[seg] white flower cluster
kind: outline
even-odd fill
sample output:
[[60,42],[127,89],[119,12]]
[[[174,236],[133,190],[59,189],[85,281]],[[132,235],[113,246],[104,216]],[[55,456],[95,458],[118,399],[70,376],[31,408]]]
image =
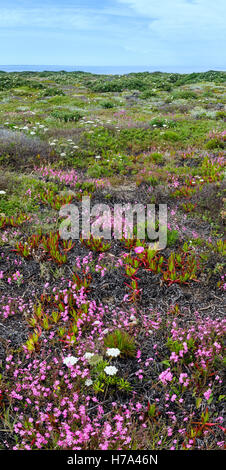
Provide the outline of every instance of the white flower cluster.
[[106,366],[104,369],[104,370],[107,375],[111,375],[112,376],[116,374],[118,370],[115,366]]
[[117,348],[107,348],[106,353],[106,355],[111,357],[115,357],[119,356],[121,351]]
[[[48,142],[50,146],[61,146],[70,151],[72,149],[79,149],[79,146],[75,145],[75,141],[74,143],[72,139],[61,140],[57,138],[55,138]],[[65,156],[66,154],[65,152],[61,152],[60,154],[61,156]]]
[[78,361],[78,358],[77,358],[73,356],[67,356],[69,357],[65,357],[63,360],[63,364],[68,365],[66,366],[71,366],[75,365]]
[[[44,126],[46,125],[40,124],[38,121],[37,123],[36,121],[35,126],[30,127],[27,125],[21,126],[21,127],[14,125],[13,128],[20,131],[26,131],[31,135],[36,135],[36,132],[39,131],[47,132],[48,131],[48,127]],[[6,122],[5,121],[5,125],[7,125],[10,123]],[[32,114],[34,114],[33,112]]]
[[94,353],[86,352],[83,357],[88,360],[92,358],[94,355]]

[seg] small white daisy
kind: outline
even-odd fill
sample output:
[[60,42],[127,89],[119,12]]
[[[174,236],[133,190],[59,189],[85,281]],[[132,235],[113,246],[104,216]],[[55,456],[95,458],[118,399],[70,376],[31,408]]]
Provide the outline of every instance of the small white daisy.
[[88,379],[85,381],[85,385],[87,386],[91,386],[93,383],[94,382],[90,379]]
[[116,374],[118,370],[115,366],[106,366],[104,369],[104,370],[107,375],[111,375],[111,376]]

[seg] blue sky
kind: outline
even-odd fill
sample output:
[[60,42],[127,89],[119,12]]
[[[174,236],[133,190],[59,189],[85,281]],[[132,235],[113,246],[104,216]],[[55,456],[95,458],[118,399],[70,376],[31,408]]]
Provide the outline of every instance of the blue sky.
[[172,65],[187,66],[204,66],[208,69],[224,65],[226,5],[225,0],[56,0],[35,1],[31,0],[0,0],[0,64],[19,64],[80,65],[102,66],[113,65],[133,65],[168,66]]

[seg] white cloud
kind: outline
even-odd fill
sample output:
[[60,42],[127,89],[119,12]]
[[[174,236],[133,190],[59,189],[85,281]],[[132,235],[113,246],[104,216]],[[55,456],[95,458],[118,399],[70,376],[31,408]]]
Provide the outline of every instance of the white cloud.
[[47,6],[43,8],[32,8],[27,9],[23,8],[17,8],[14,10],[7,8],[2,8],[0,12],[0,28],[21,28],[26,27],[51,28],[68,29],[74,28],[78,30],[90,30],[99,28],[103,23],[103,18],[95,11],[84,10],[73,8],[52,8]]
[[146,19],[150,18],[151,22],[149,26],[149,30],[154,33],[156,38],[168,40],[173,36],[179,40],[196,40],[223,39],[225,31],[225,23],[226,5],[225,0],[195,0],[163,0],[159,1],[149,0],[116,0],[121,4],[127,5],[134,10],[137,14]]
[[91,9],[84,6],[78,7],[69,7],[64,5],[53,7],[46,4],[43,8],[37,7],[26,8],[18,6],[14,9],[4,8],[0,8],[0,31],[1,35],[9,34],[9,30],[16,34],[31,35],[46,34],[53,36],[55,34],[69,36],[71,35],[84,37],[85,34],[92,36],[94,40],[98,39],[107,42],[112,38],[115,42],[126,40],[134,35],[134,29],[138,33],[142,33],[142,22],[133,11],[129,9],[127,5],[121,8],[110,8],[98,8],[94,6]]

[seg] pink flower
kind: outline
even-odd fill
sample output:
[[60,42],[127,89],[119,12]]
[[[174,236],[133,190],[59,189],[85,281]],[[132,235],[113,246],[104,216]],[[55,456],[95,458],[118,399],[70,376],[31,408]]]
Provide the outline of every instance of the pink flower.
[[170,373],[170,368],[168,368],[159,375],[159,379],[165,386],[168,381],[170,382],[173,378],[173,376],[171,372]]
[[139,350],[138,349],[136,357],[139,359],[141,356],[141,351]]
[[108,450],[108,445],[109,445],[108,441],[106,441],[102,444],[100,444],[101,451],[102,450]]
[[183,386],[186,386],[184,387],[188,386],[189,382],[188,375],[185,373],[181,373],[179,377],[179,383],[183,384]]
[[140,247],[135,247],[134,250],[135,253],[138,254],[142,253],[144,251],[144,247],[138,246]]
[[170,361],[171,359],[174,363],[178,362],[178,355],[174,352],[172,352],[170,357]]
[[206,400],[210,400],[209,399],[211,395],[212,391],[210,388],[205,392],[204,391],[204,396]]

